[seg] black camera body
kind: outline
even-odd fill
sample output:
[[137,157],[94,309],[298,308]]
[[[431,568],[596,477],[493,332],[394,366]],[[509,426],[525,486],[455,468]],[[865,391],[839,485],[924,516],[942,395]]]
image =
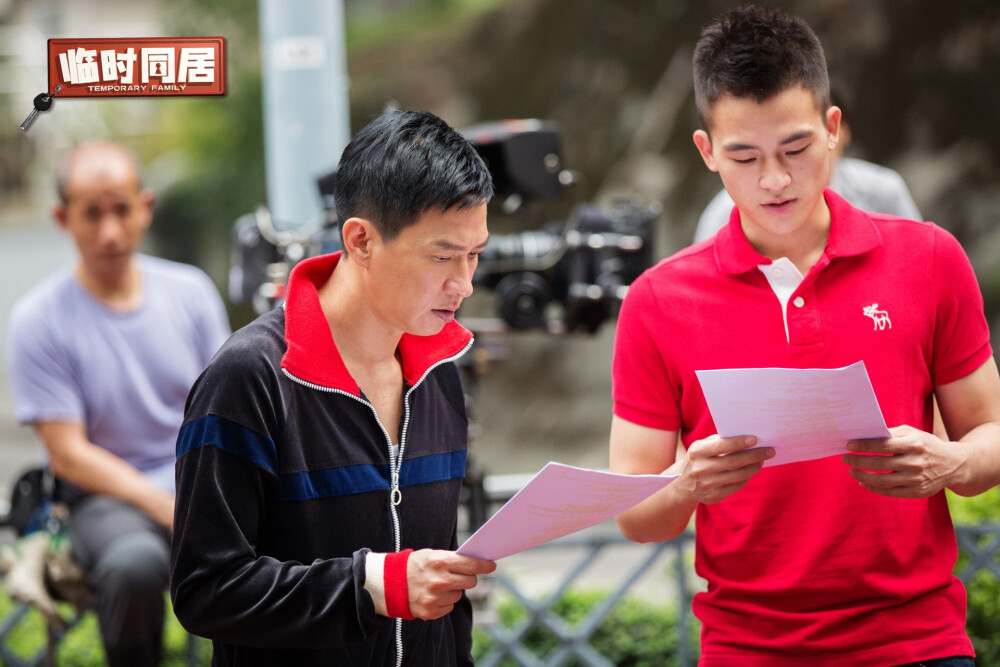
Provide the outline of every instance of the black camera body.
[[[491,235],[473,279],[475,284],[494,290],[497,300],[497,313],[510,328],[595,333],[604,320],[616,315],[629,284],[653,263],[653,232],[661,211],[658,203],[644,207],[632,200],[620,200],[607,209],[589,203],[577,206],[567,221],[550,222],[541,229],[506,235]],[[484,124],[467,129],[464,133],[485,160],[493,176],[496,193],[508,212],[527,200],[558,198],[574,179],[572,173],[562,169],[559,132],[555,124],[531,119]]]
[[[567,221],[550,222],[538,230],[492,235],[481,257],[473,282],[496,293],[496,313],[510,328],[522,330],[536,329],[552,332],[596,332],[603,321],[616,314],[629,284],[653,262],[653,232],[661,211],[658,204],[643,206],[633,201],[617,201],[607,210],[590,203],[577,206]],[[252,302],[257,313],[266,311],[282,298],[289,270],[301,258],[340,250],[340,238],[333,194],[336,172],[320,177],[318,185],[327,211],[323,220],[289,231],[277,231],[266,209],[240,217],[235,224],[229,289],[232,302]],[[495,122],[470,127],[463,132],[486,162],[494,180],[496,199],[508,214],[518,209],[527,201],[560,198],[576,177],[562,167],[560,134],[555,123],[526,119]]]
[[603,321],[616,315],[629,284],[652,264],[652,228],[660,214],[656,207],[641,208],[632,201],[621,201],[608,210],[589,204],[579,205],[566,223],[550,223],[541,230],[509,235],[492,235],[480,261],[473,283],[492,289],[496,294],[498,315],[512,328],[596,332]]

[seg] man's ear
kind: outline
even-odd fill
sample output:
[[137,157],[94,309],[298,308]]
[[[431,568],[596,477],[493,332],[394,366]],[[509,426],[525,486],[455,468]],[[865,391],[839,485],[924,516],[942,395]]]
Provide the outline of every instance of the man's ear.
[[144,227],[148,228],[152,221],[153,213],[153,207],[156,199],[154,191],[150,188],[143,188],[139,193],[139,197],[144,209],[145,222]]
[[353,216],[342,223],[341,228],[345,253],[347,257],[363,266],[367,267],[371,257],[373,243],[378,237],[377,231],[369,220]]
[[828,144],[831,151],[836,147],[840,138],[840,129],[842,116],[842,112],[840,108],[836,106],[831,106],[826,113],[826,126],[828,133]]
[[52,216],[53,218],[61,229],[65,230],[67,226],[66,217],[66,205],[60,202],[54,205],[52,209]]
[[718,169],[712,151],[711,139],[708,133],[704,130],[699,129],[694,132],[693,136],[693,140],[704,162],[709,170],[717,173]]
[[150,188],[144,188],[139,191],[139,195],[141,202],[142,200],[143,205],[151,209],[155,203],[156,197],[155,192]]

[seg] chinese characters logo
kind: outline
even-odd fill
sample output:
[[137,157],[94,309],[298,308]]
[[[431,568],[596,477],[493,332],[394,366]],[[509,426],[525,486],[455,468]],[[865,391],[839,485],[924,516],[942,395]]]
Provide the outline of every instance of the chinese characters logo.
[[56,39],[48,39],[49,90],[61,85],[60,97],[104,97],[224,95],[226,87],[225,54],[225,39],[221,37],[172,38]]

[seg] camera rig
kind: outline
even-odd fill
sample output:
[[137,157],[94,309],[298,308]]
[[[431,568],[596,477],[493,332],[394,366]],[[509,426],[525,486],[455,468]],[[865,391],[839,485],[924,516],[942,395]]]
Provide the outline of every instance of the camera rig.
[[[658,203],[643,206],[634,200],[618,200],[606,209],[591,203],[578,204],[566,221],[549,222],[537,230],[491,235],[472,282],[495,292],[497,314],[511,329],[595,333],[603,321],[615,315],[630,283],[653,262],[653,232],[661,211]],[[282,299],[290,267],[305,257],[340,250],[339,230],[333,194],[336,172],[318,179],[325,210],[324,218],[289,231],[277,231],[265,207],[238,219],[234,225],[232,261],[229,284],[230,299],[236,303],[251,302],[258,313],[266,312]],[[560,132],[553,122],[525,119],[484,123],[462,131],[487,164],[493,177],[496,197],[505,213],[511,214],[532,200],[558,199],[577,178],[562,166]]]

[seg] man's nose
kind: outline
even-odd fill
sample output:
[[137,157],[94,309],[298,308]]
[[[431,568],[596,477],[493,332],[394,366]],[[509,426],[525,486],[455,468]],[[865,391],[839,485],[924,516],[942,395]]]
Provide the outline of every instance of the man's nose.
[[470,296],[473,292],[472,278],[477,263],[475,259],[464,259],[466,260],[456,262],[456,269],[449,278],[446,288],[449,294],[454,294],[463,298]]
[[111,212],[107,212],[101,217],[98,229],[98,237],[99,241],[102,245],[118,243],[121,239],[124,233],[124,224],[120,217]]
[[760,179],[760,188],[774,192],[779,192],[790,184],[791,179],[789,171],[786,165],[779,160],[768,160],[764,166],[764,170]]

